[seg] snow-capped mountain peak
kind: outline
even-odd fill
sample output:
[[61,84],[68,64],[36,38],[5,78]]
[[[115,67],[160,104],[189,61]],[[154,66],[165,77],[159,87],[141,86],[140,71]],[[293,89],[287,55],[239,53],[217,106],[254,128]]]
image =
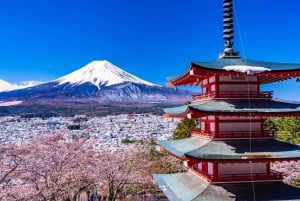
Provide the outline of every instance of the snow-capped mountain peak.
[[154,86],[155,84],[149,82],[141,79],[125,71],[106,60],[98,60],[92,62],[81,68],[71,73],[57,79],[56,82],[59,82],[59,86],[66,83],[77,85],[85,83],[90,83],[94,85],[99,88],[102,86],[109,86],[117,84],[126,82],[130,82]]

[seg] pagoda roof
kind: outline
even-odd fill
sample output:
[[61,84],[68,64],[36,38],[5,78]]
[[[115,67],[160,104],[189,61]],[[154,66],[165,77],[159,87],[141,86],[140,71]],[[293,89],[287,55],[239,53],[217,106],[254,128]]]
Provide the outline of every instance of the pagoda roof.
[[205,139],[197,137],[184,138],[186,139],[159,142],[159,145],[163,147],[167,151],[172,154],[178,157],[182,158],[186,157],[204,160],[255,160],[274,159],[278,160],[283,159],[300,159],[300,147],[295,145],[290,144],[281,142],[273,139],[241,139],[219,140],[215,140]]
[[159,142],[159,145],[166,149],[167,151],[180,158],[182,158],[186,155],[185,154],[195,150],[209,143],[209,140],[205,139],[202,139],[194,137],[191,137],[180,140],[162,141]]
[[218,115],[222,114],[226,115],[227,114],[244,114],[249,115],[249,113],[254,114],[261,114],[265,116],[282,116],[280,115],[288,116],[289,114],[293,115],[300,114],[300,104],[277,101],[269,99],[224,99],[209,99],[211,100],[201,102],[197,102],[177,107],[169,108],[164,109],[164,112],[169,116],[181,116],[179,117],[185,116],[190,113],[194,117],[204,116],[208,114],[218,114]]
[[262,68],[266,70],[264,71],[253,73],[260,77],[260,83],[264,84],[289,79],[293,77],[300,77],[300,64],[286,63],[269,62],[252,60],[244,59],[238,57],[236,58],[222,58],[214,61],[204,62],[192,62],[186,72],[181,75],[174,78],[170,80],[168,84],[169,86],[186,85],[193,85],[198,83],[199,81],[197,78],[198,76],[203,77],[212,76],[217,74],[221,75],[242,76],[248,75],[247,73],[238,71],[229,70],[224,68],[231,67],[245,67],[250,69],[257,68]]
[[192,62],[191,61],[192,65],[202,68],[212,69],[219,70],[224,70],[223,68],[226,66],[238,65],[249,66],[258,67],[258,66],[267,68],[271,70],[272,71],[283,71],[300,70],[300,64],[286,63],[271,62],[252,60],[240,58],[222,58],[217,60],[208,62]]
[[[212,201],[223,201],[246,200],[262,200],[266,201],[281,200],[300,200],[300,191],[299,189],[285,184],[281,182],[273,182],[241,183],[208,183],[197,176],[190,172],[184,172],[186,173],[164,174],[154,174],[153,176],[157,183],[160,188],[169,200],[176,201],[203,201],[207,200]],[[253,187],[255,191],[255,197],[254,199]]]

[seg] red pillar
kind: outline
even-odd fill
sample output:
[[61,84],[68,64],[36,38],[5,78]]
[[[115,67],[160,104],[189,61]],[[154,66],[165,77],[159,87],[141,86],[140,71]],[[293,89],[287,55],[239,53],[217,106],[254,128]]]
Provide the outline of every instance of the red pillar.
[[213,181],[217,181],[218,179],[218,162],[214,162],[213,165]]
[[215,116],[215,137],[218,138],[219,136],[219,116]]
[[270,168],[271,170],[270,166],[271,168],[270,162],[267,162],[266,166],[267,170],[267,174],[269,177],[270,173]]
[[216,75],[215,78],[215,91],[216,97],[219,97],[219,75]]

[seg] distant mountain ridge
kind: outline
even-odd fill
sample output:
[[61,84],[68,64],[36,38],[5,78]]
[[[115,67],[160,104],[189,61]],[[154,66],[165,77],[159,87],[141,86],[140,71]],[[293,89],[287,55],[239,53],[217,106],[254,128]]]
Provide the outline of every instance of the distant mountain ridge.
[[12,89],[13,87],[13,85],[8,82],[4,81],[5,80],[0,79],[0,92],[3,91],[8,91]]
[[159,103],[166,102],[183,102],[189,100],[191,96],[191,92],[178,90],[171,88],[163,87],[141,79],[125,71],[106,60],[94,61],[71,73],[50,82],[27,88],[0,93],[0,101],[14,101],[33,102],[37,103],[41,102],[46,103],[57,102],[55,103],[64,102],[76,102],[85,103],[89,102],[98,103],[116,103],[120,102],[125,103],[146,103],[155,102]]
[[43,82],[31,81],[25,81],[20,84],[13,84],[1,79],[0,80],[0,92],[7,91],[11,91],[13,90],[26,88],[30,87],[35,86],[42,83]]

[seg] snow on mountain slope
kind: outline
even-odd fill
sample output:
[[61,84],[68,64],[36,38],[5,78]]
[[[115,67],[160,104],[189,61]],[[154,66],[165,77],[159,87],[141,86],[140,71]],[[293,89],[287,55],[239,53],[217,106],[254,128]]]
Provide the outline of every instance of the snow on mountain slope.
[[3,91],[7,91],[12,90],[13,86],[13,85],[1,79],[0,80],[0,92]]
[[12,90],[18,89],[22,89],[35,86],[41,84],[45,82],[35,81],[24,81],[20,84],[13,84],[14,88]]
[[24,81],[20,84],[12,84],[3,80],[0,79],[0,92],[16,90],[17,89],[22,89],[35,86],[39,84],[41,84],[44,82],[32,81]]
[[95,85],[99,90],[101,86],[109,86],[126,82],[130,82],[148,85],[151,86],[159,86],[154,84],[147,81],[141,79],[123,70],[106,60],[100,60],[98,61],[94,61],[81,68],[54,81],[59,82],[59,86],[60,85],[68,83],[78,85],[85,83],[90,83]]

